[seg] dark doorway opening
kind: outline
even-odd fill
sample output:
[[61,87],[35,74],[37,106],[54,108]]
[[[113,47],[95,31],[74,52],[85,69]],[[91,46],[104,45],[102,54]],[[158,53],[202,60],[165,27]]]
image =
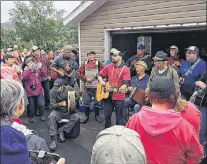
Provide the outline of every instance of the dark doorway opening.
[[123,34],[125,33],[119,34],[111,34],[112,38],[112,47],[115,48],[119,49],[120,51],[125,52],[126,51],[125,55],[123,59],[126,61],[132,56],[136,54],[137,48],[137,38],[140,36],[150,36],[151,38],[151,53],[153,57],[155,55],[157,51],[162,50],[166,52],[169,56],[169,49],[171,45],[175,45],[178,46],[179,50],[180,57],[184,58],[185,60],[185,49],[190,46],[197,46],[200,50],[204,47],[207,52],[207,32],[206,30],[186,31],[181,30],[183,31],[176,30],[178,31],[168,32],[162,32],[162,31],[154,33],[153,32],[143,33],[145,32],[139,33],[133,33]]

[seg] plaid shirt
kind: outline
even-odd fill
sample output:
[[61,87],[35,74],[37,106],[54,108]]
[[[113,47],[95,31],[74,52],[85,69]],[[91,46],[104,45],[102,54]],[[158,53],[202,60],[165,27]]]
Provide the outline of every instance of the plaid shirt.
[[[83,63],[79,69],[78,76],[81,80],[85,82],[86,81],[85,70],[85,62],[84,65]],[[102,63],[98,61],[98,72],[100,72],[103,68],[104,67]]]

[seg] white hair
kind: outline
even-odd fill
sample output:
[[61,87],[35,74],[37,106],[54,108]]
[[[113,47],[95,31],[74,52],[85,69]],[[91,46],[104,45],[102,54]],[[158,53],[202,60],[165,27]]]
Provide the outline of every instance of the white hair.
[[14,80],[10,79],[1,79],[1,103],[0,116],[2,117],[6,116],[13,117],[11,116],[16,116],[15,114],[15,110],[17,106],[20,102],[24,95],[24,90],[21,84],[18,82]]

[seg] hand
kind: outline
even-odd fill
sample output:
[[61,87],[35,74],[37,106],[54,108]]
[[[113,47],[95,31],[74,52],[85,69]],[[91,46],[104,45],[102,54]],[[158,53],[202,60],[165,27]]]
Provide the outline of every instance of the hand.
[[179,61],[175,61],[174,65],[175,64],[177,66],[181,66],[181,63]]
[[128,90],[131,92],[133,89],[133,87],[128,87]]
[[65,159],[64,158],[60,158],[56,164],[65,164]]
[[104,86],[106,85],[106,81],[105,83],[102,79],[102,81],[100,81],[101,85]]
[[60,72],[58,72],[60,76],[64,76],[65,75],[64,72],[58,71]]
[[127,87],[126,85],[122,85],[119,89],[120,92],[125,93],[126,93]]
[[195,84],[201,88],[204,89],[206,88],[206,84],[204,82],[200,81],[196,81]]
[[67,102],[63,101],[59,103],[60,106],[65,107],[66,107],[66,103]]

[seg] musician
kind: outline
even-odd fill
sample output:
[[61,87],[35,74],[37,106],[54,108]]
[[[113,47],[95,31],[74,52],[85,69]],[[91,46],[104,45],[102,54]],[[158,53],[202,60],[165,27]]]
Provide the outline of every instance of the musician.
[[124,108],[125,93],[131,79],[129,67],[125,66],[123,62],[122,61],[123,53],[117,50],[113,52],[112,60],[112,64],[110,64],[104,67],[100,72],[98,78],[103,87],[106,83],[103,79],[104,77],[108,78],[109,85],[113,88],[115,88],[114,92],[111,92],[109,97],[106,99],[104,99],[104,108],[105,124],[105,128],[107,128],[111,127],[111,118],[113,109],[115,108],[116,116],[116,125],[125,125],[128,119],[127,112]]
[[[53,62],[50,67],[51,67],[51,69],[57,73],[58,73],[59,77],[65,81],[65,85],[75,86],[74,85],[76,80],[75,77],[78,70],[78,65],[76,61],[72,58],[70,57],[72,56],[71,54],[73,50],[74,49],[70,46],[67,46],[63,47],[63,55],[61,55],[55,58]],[[60,70],[62,69],[63,71]]]
[[90,113],[90,104],[94,102],[91,101],[94,101],[95,111],[95,120],[99,123],[103,122],[99,116],[99,110],[100,106],[96,99],[96,89],[98,82],[98,77],[97,79],[98,72],[100,72],[103,68],[103,67],[102,63],[96,60],[96,53],[93,51],[87,53],[88,60],[82,65],[81,66],[78,73],[78,77],[84,82],[84,88],[85,90],[83,94],[83,100],[85,108],[85,117],[82,122],[82,124],[84,124],[88,122]]
[[181,89],[179,87],[179,77],[177,71],[171,66],[167,64],[168,57],[167,54],[162,51],[158,51],[153,59],[154,61],[155,66],[152,69],[148,83],[146,90],[146,92],[148,92],[150,88],[149,87],[152,80],[156,77],[161,76],[159,77],[164,76],[168,78],[173,79],[174,82],[177,90]]
[[[135,66],[136,68],[137,76],[132,77],[132,80],[130,82],[130,87],[129,85],[128,89],[131,93],[135,87],[139,87],[139,88],[144,90],[146,89],[149,78],[149,74],[148,76],[145,72],[147,69],[147,64],[143,61],[140,61],[136,62]],[[137,103],[129,97],[125,99],[124,104],[124,108],[128,109],[129,107],[134,106],[134,113],[138,112],[141,108],[141,104]]]
[[170,57],[168,57],[168,65],[172,66],[174,69],[178,71],[181,65],[184,61],[185,60],[181,59],[178,53],[179,53],[179,50],[177,46],[173,45],[170,47]]
[[[202,115],[202,119],[200,133],[200,143],[203,145],[205,153],[206,153],[207,150],[206,149],[205,144],[207,147],[207,127],[206,129],[207,124],[206,120],[207,116],[207,94],[205,96],[200,107],[199,105],[198,107]],[[195,82],[196,88],[195,90],[199,90],[197,89],[200,88],[206,92],[204,93],[206,93],[207,93],[207,76],[207,71],[205,71],[198,81]]]
[[130,67],[131,74],[132,76],[136,76],[136,72],[134,64],[138,61],[144,61],[147,65],[148,69],[147,73],[150,74],[153,64],[153,61],[151,55],[146,53],[145,50],[145,46],[143,44],[139,44],[141,45],[138,45],[137,50],[137,54],[128,59],[127,63],[126,61],[126,66]]
[[189,100],[195,89],[196,84],[195,83],[201,76],[206,69],[206,62],[199,58],[199,50],[197,47],[193,46],[192,46],[188,48],[187,47],[186,57],[186,61],[182,64],[180,70],[179,68],[179,73],[181,81],[182,81],[181,88],[181,93],[184,99]]
[[[57,79],[54,81],[54,85],[51,91],[50,92],[50,97],[51,103],[53,110],[50,114],[48,118],[49,131],[49,135],[51,139],[50,148],[53,152],[55,150],[57,146],[56,142],[57,138],[57,133],[58,135],[58,139],[60,142],[64,142],[65,141],[64,132],[69,133],[77,122],[79,121],[79,117],[78,117],[75,115],[71,116],[72,112],[71,110],[68,110],[67,102],[68,98],[68,91],[74,91],[74,89],[70,86],[66,86],[65,83],[64,79]],[[61,127],[62,128],[57,129],[57,122],[58,122],[62,119],[68,119],[69,121],[68,123]],[[80,97],[76,91],[75,95],[76,97],[76,101],[78,101]]]

